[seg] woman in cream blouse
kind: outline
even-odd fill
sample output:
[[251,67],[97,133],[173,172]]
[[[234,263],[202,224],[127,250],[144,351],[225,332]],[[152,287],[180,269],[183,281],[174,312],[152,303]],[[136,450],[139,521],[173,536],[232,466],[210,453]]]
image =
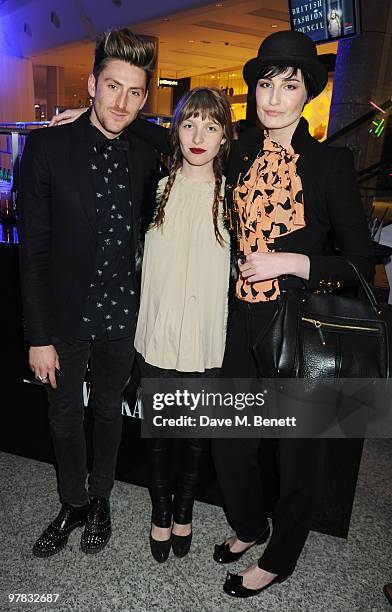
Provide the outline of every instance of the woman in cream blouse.
[[[198,88],[186,93],[175,110],[171,132],[173,159],[170,175],[160,181],[157,194],[157,210],[153,225],[146,234],[142,276],[141,299],[135,342],[142,378],[218,376],[224,354],[230,260],[228,236],[223,224],[222,205],[224,188],[223,167],[227,157],[231,135],[231,118],[230,107],[224,94],[217,90]],[[203,440],[191,439],[183,440],[182,456],[173,501],[170,479],[171,472],[169,458],[171,439],[152,439],[147,442],[151,470],[150,489],[152,503],[151,550],[155,560],[165,562],[172,547],[175,556],[184,557],[190,549],[192,533],[192,511],[200,462],[205,445]]]

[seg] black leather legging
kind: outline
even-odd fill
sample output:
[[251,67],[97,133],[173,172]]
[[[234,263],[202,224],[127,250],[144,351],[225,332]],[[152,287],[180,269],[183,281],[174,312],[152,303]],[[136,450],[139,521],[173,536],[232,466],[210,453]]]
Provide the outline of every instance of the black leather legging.
[[[166,438],[147,439],[147,443],[150,477],[149,488],[152,504],[152,522],[159,527],[171,527],[172,519],[178,524],[187,524],[191,522],[194,501],[198,486],[200,467],[206,450],[209,446],[209,440],[192,438],[180,440],[180,450],[178,475],[173,487],[172,478],[171,452],[174,440]],[[148,364],[141,355],[137,353],[137,358],[142,378],[204,378],[219,377],[220,368],[207,369],[204,373],[194,372],[185,373],[174,370],[164,369]]]

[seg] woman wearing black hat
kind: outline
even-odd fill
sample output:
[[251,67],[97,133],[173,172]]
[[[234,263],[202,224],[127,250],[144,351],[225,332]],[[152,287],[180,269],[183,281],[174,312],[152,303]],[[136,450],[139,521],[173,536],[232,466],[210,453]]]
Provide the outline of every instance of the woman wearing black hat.
[[[283,276],[292,275],[306,280],[314,290],[326,282],[335,287],[356,285],[356,279],[342,256],[349,258],[368,279],[373,275],[373,256],[364,213],[361,204],[352,157],[349,149],[329,147],[310,137],[307,121],[300,117],[305,104],[323,90],[327,82],[327,71],[318,59],[315,45],[309,37],[293,31],[284,31],[269,36],[260,47],[258,55],[244,66],[244,76],[250,91],[255,92],[257,113],[264,130],[255,127],[247,131],[233,148],[227,174],[226,199],[233,228],[233,252],[237,251],[239,272],[228,323],[223,376],[237,378],[256,378],[260,375],[251,349],[257,336],[275,312]],[[291,439],[274,440],[280,483],[280,495],[273,512],[273,531],[268,544],[258,562],[237,575],[228,573],[223,590],[233,597],[249,597],[282,580],[293,572],[308,535],[322,462],[322,442],[317,439]],[[214,558],[219,564],[238,560],[251,546],[267,541],[270,529],[265,510],[259,459],[260,439],[218,439],[213,441],[214,460],[230,523],[236,534],[215,548]],[[341,257],[330,253],[328,235],[332,230],[341,249]]]

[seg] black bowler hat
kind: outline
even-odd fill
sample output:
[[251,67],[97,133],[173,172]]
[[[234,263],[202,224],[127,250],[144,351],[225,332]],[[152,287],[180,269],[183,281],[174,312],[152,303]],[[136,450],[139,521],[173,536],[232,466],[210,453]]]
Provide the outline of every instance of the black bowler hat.
[[316,46],[312,39],[303,33],[289,30],[274,33],[268,36],[262,43],[259,48],[257,57],[250,60],[244,65],[243,71],[243,75],[248,87],[254,86],[263,67],[268,66],[284,66],[298,68],[306,70],[311,76],[313,80],[315,88],[314,96],[317,96],[326,86],[328,79],[328,73],[326,68],[318,57]]

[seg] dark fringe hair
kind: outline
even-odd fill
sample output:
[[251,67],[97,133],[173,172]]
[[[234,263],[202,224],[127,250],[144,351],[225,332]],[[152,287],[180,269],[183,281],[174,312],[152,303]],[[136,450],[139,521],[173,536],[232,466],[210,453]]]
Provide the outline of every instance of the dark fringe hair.
[[301,68],[297,68],[290,66],[276,66],[272,65],[270,66],[266,66],[261,69],[259,73],[255,83],[255,87],[256,87],[258,80],[264,78],[271,78],[282,75],[287,72],[287,78],[297,77],[299,72],[302,76],[307,95],[306,104],[312,100],[315,96],[315,92],[316,90],[313,78],[309,72]]
[[104,33],[97,41],[93,71],[96,80],[110,59],[122,60],[145,71],[147,81],[146,90],[154,72],[156,61],[156,48],[154,42],[144,40],[140,37],[136,35],[128,28],[110,30]]
[[158,207],[153,226],[158,227],[163,224],[165,216],[165,208],[178,170],[182,164],[183,158],[180,147],[179,130],[181,123],[193,117],[208,118],[218,123],[223,129],[223,134],[225,141],[221,146],[217,155],[213,161],[213,168],[215,179],[214,198],[212,206],[212,213],[215,236],[220,245],[224,245],[225,241],[220,232],[218,223],[220,202],[224,199],[220,194],[224,167],[229,153],[232,134],[231,108],[225,93],[217,89],[199,87],[187,92],[180,100],[174,112],[170,135],[173,154],[169,177],[159,201]]

